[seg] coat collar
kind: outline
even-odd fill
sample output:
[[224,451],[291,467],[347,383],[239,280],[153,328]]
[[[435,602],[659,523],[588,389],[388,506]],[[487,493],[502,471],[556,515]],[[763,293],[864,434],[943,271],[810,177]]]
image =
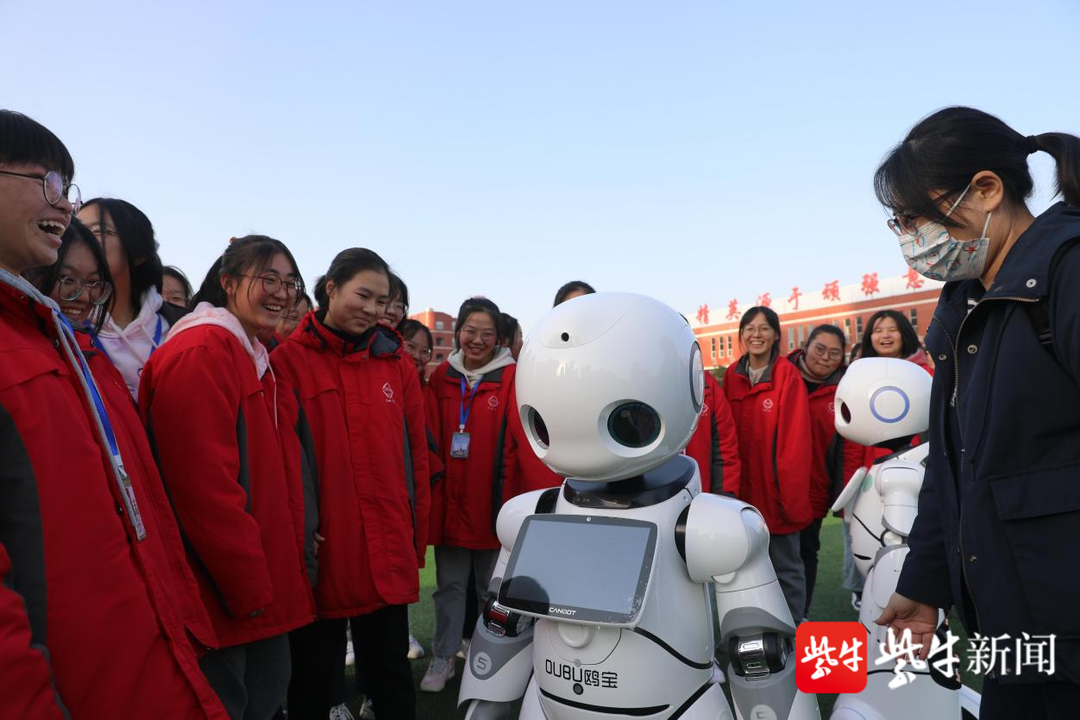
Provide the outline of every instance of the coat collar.
[[[779,338],[776,345],[774,345],[770,362],[756,385],[764,383],[771,382],[776,364],[779,359]],[[749,353],[744,353],[737,362],[734,372],[749,378]]]
[[310,311],[304,317],[289,338],[311,348],[343,357],[365,352],[371,357],[380,358],[387,358],[401,355],[403,344],[399,334],[393,329],[380,324],[375,326],[374,330],[364,343],[354,343],[346,340],[326,327],[316,316],[316,311]]

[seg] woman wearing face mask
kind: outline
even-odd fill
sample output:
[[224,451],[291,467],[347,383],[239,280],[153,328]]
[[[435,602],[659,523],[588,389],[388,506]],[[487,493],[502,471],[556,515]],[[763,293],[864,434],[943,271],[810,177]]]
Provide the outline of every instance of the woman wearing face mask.
[[290,675],[288,632],[312,622],[314,607],[304,560],[304,525],[299,513],[300,451],[288,407],[292,394],[279,389],[258,335],[275,327],[284,308],[294,303],[303,286],[294,258],[283,243],[261,235],[235,239],[213,265],[194,299],[195,309],[172,328],[168,340],[152,355],[143,372],[139,408],[151,437],[167,489],[188,548],[188,557],[216,632],[219,648],[201,659],[202,668],[233,718],[267,719],[281,707]]
[[933,376],[933,369],[926,353],[921,346],[914,328],[905,316],[896,310],[887,309],[876,312],[870,319],[867,326],[868,330],[862,339],[860,357],[881,357],[906,359],[922,367]]
[[164,301],[185,309],[189,309],[193,292],[191,285],[184,273],[174,266],[163,266],[163,281],[161,294]]
[[78,217],[95,234],[105,251],[114,283],[114,301],[99,334],[100,347],[119,370],[133,397],[137,399],[141,373],[147,360],[168,335],[169,329],[188,311],[163,300],[161,293],[163,285],[163,269],[152,225],[148,217],[132,204],[120,199],[94,198],[83,205]]
[[423,399],[413,359],[406,354],[398,333],[380,323],[390,293],[389,269],[376,252],[354,247],[338,254],[314,291],[321,310],[303,317],[299,329],[273,353],[273,363],[284,391],[297,394],[301,411],[298,431],[318,489],[318,531],[322,539],[315,595],[319,621],[297,634],[293,657],[297,673],[290,688],[289,709],[297,718],[326,718],[332,705],[328,677],[335,671],[338,647],[348,622],[351,626],[357,669],[368,685],[368,693],[379,715],[406,720],[415,717],[413,681],[408,659],[407,605],[419,600],[418,570],[425,559],[429,500],[429,481]]
[[[475,592],[482,608],[500,545],[493,524],[506,493],[506,467],[514,462],[506,450],[507,420],[513,413],[513,382],[515,366],[509,350],[499,345],[499,308],[485,298],[471,298],[462,304],[455,325],[455,350],[433,373],[428,386],[428,425],[437,440],[445,475],[433,488],[429,542],[434,545],[438,588],[434,594],[436,618],[432,660],[420,686],[421,691],[440,692],[454,675],[454,657],[461,646],[467,592]],[[465,587],[471,571],[475,574],[475,587]]]
[[[787,357],[799,370],[808,394],[811,425],[812,456],[810,470],[810,503],[813,522],[800,533],[800,551],[806,571],[807,594],[802,618],[808,618],[817,574],[820,529],[832,503],[849,480],[862,464],[863,447],[845,440],[835,429],[834,399],[837,386],[845,371],[844,356],[846,341],[843,331],[834,325],[819,325],[811,332],[804,347],[796,350]],[[862,593],[862,578],[852,560],[850,568],[856,577],[849,578],[848,558],[850,554],[849,541],[845,532],[844,585],[853,592]]]
[[777,314],[768,307],[757,306],[748,310],[740,320],[739,338],[745,354],[726,370],[723,386],[736,424],[742,471],[739,498],[755,506],[762,514],[770,530],[769,554],[794,621],[802,619],[806,603],[806,577],[800,550],[800,533],[812,520],[810,502],[811,424],[806,390],[798,371],[779,351],[780,324]]
[[[946,281],[925,342],[939,371],[934,375],[929,436],[930,453],[907,557],[895,594],[878,622],[912,634],[928,650],[939,610],[955,606],[967,631],[989,636],[1056,635],[1055,675],[1009,662],[1007,675],[999,666],[984,682],[981,719],[1070,717],[1080,705],[1080,619],[1073,606],[1080,595],[1080,575],[1074,569],[1080,546],[1080,334],[1080,138],[1059,132],[1025,136],[993,116],[974,109],[957,107],[941,110],[918,123],[876,171],[874,182],[879,200],[896,215],[889,223],[910,266],[925,276]],[[1057,190],[1064,199],[1035,218],[1024,202],[1034,188],[1026,159],[1034,152],[1047,152],[1057,163]]]

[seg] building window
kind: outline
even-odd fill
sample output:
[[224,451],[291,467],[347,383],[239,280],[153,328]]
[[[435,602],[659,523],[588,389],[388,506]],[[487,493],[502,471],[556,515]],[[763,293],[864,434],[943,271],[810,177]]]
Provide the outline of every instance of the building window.
[[435,357],[437,361],[442,361],[443,359],[443,355],[442,353],[438,353]]
[[848,318],[844,318],[844,333],[848,341],[851,341],[852,336],[851,333],[851,320],[848,316]]
[[440,320],[437,320],[435,324],[435,329],[438,330],[444,330],[444,322]]
[[856,318],[856,329],[855,342],[857,343],[862,341],[863,327],[863,320],[861,315]]
[[438,346],[442,346],[443,344],[443,338],[441,337],[437,337],[436,340],[436,345]]
[[[798,328],[798,345],[801,347],[803,344],[805,339],[804,326],[800,325]],[[789,349],[794,349],[793,347]]]
[[727,353],[728,357],[734,357],[733,350],[733,345],[732,336],[729,335],[727,338]]
[[918,316],[916,308],[911,308],[909,312],[910,321],[914,329],[918,330]]
[[790,326],[786,329],[788,330],[787,336],[788,334],[788,350],[790,351],[794,349],[794,328]]
[[717,357],[717,339],[714,337],[710,339],[711,356],[714,361]]

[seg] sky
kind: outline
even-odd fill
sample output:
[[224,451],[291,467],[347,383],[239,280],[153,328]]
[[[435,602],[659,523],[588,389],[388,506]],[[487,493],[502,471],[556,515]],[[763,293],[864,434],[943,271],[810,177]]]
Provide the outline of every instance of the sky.
[[[451,313],[470,295],[485,295],[530,328],[549,308],[557,287],[570,279],[585,279],[601,290],[640,291],[692,316],[702,303],[721,309],[731,298],[786,297],[792,286],[858,283],[864,273],[898,276],[907,270],[870,185],[874,168],[920,118],[944,106],[962,104],[993,112],[1022,133],[1080,132],[1076,47],[1080,5],[1072,0],[941,2],[779,2],[495,1],[273,2],[0,0],[0,106],[24,112],[53,130],[73,153],[83,197],[116,196],[138,205],[153,221],[165,263],[179,265],[197,284],[231,237],[255,232],[280,238],[293,250],[309,288],[343,248],[361,246],[379,252],[410,286],[412,313],[428,307]],[[1037,185],[1030,206],[1037,213],[1053,202],[1053,161],[1044,152],[1031,157]]]

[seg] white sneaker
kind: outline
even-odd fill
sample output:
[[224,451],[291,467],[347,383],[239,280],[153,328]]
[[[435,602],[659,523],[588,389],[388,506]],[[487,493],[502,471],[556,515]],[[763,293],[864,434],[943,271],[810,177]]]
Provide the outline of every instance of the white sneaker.
[[411,633],[409,636],[409,647],[407,655],[408,659],[413,660],[424,657],[426,653],[423,647],[420,643]]
[[420,683],[420,690],[426,692],[439,692],[443,690],[447,682],[455,676],[454,658],[435,657],[433,657],[425,674]]
[[355,720],[354,716],[353,716],[346,705],[343,703],[332,708],[329,714],[329,720]]
[[462,659],[467,659],[470,647],[471,640],[467,639],[463,639],[459,651],[456,653],[456,657]]
[[351,638],[347,643],[345,662],[346,666],[350,666],[354,665],[355,661],[355,657],[353,644]]
[[362,702],[360,707],[358,720],[376,720],[376,719],[371,700],[365,697]]

